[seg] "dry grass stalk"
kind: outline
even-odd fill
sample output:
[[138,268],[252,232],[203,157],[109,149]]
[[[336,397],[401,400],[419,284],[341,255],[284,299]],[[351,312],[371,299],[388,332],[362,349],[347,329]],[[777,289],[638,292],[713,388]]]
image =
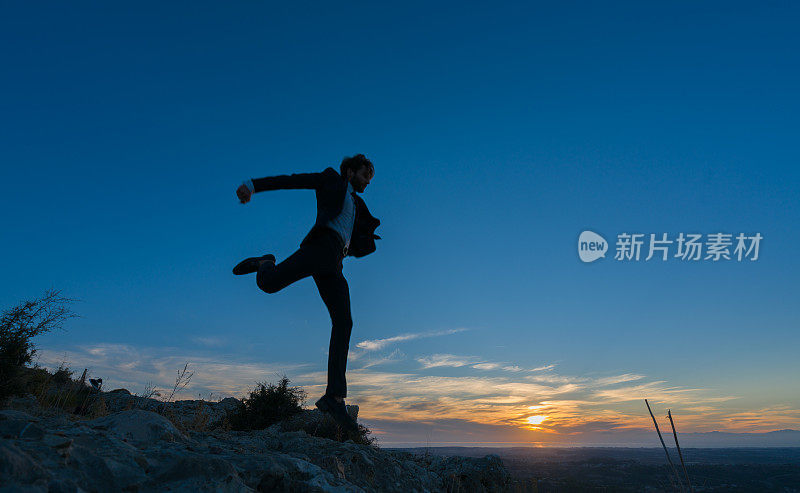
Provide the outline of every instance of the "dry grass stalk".
[[650,407],[647,399],[645,399],[645,402],[654,424],[656,430],[660,440],[665,452],[668,462],[673,472],[675,477],[678,481],[678,485],[680,486],[680,490],[683,491],[683,486],[679,476],[669,454],[656,420]]
[[188,361],[182,370],[179,370],[174,386],[169,395],[164,401],[162,405],[159,413],[163,415],[166,409],[166,405],[171,402],[176,393],[185,388],[188,384],[194,373],[188,371]]
[[187,386],[189,382],[193,375],[193,372],[188,372],[188,361],[182,370],[179,371],[173,388],[170,393],[165,402],[171,402],[175,394]]
[[688,474],[679,444],[675,426],[671,414],[671,410],[668,410],[668,415],[669,419],[672,429],[676,446],[680,460],[685,476],[690,492],[694,492],[693,487],[689,478]]

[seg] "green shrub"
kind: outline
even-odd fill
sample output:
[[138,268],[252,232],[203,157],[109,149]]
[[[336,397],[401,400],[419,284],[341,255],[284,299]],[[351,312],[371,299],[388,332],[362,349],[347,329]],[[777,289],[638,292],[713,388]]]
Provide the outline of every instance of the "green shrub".
[[263,429],[275,423],[288,418],[302,411],[302,404],[305,400],[307,394],[299,387],[290,387],[288,378],[284,375],[277,385],[272,384],[258,383],[248,398],[244,399],[238,409],[227,416],[232,430],[256,430]]

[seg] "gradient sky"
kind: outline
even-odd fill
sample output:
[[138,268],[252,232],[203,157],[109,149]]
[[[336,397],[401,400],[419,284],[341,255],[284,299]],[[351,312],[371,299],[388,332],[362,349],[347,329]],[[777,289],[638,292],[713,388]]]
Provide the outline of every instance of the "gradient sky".
[[[363,197],[381,224],[377,253],[345,262],[355,321],[348,366],[349,402],[361,405],[361,419],[387,444],[464,442],[581,443],[650,426],[642,398],[650,398],[659,415],[671,408],[683,431],[765,431],[800,427],[800,306],[798,300],[800,73],[798,6],[785,2],[560,3],[548,5],[465,3],[192,2],[68,5],[61,2],[7,2],[0,17],[0,112],[0,199],[4,231],[0,247],[0,304],[4,309],[53,287],[80,301],[66,330],[38,338],[41,364],[86,368],[113,386],[141,392],[148,381],[166,388],[187,360],[196,374],[181,398],[241,396],[257,382],[285,374],[314,398],[324,390],[330,319],[310,278],[271,296],[258,290],[253,277],[235,277],[230,270],[243,257],[271,252],[280,260],[293,252],[314,221],[315,200],[310,190],[258,193],[248,205],[238,204],[234,191],[244,178],[335,168],[344,156],[362,152],[374,161],[376,175]],[[587,265],[577,259],[577,235],[588,228],[614,243],[619,233],[761,233],[758,261],[615,261],[612,256]]]

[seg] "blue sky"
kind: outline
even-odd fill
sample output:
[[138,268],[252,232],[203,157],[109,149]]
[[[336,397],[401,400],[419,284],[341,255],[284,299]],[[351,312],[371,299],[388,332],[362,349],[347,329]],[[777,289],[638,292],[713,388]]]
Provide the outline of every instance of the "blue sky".
[[[244,178],[336,168],[343,156],[362,152],[375,162],[376,176],[362,197],[382,223],[377,253],[345,262],[355,321],[349,370],[350,397],[387,443],[405,441],[422,405],[429,420],[413,432],[446,441],[481,424],[481,442],[506,433],[523,441],[545,432],[551,436],[644,425],[640,398],[648,397],[683,414],[694,430],[760,431],[800,427],[797,288],[798,202],[798,8],[785,3],[559,4],[435,4],[191,2],[75,5],[19,2],[6,7],[2,22],[0,199],[5,234],[0,246],[0,303],[4,308],[53,287],[80,301],[68,330],[39,339],[44,364],[62,360],[138,392],[149,379],[166,387],[186,360],[195,365],[194,393],[240,395],[255,382],[282,372],[314,393],[323,389],[330,320],[310,278],[271,296],[257,289],[254,279],[232,276],[231,267],[246,256],[271,252],[281,259],[292,253],[314,221],[314,194],[306,190],[262,193],[243,206],[233,193]],[[760,233],[763,237],[757,262],[618,262],[611,257],[586,265],[576,255],[577,236],[588,228],[613,242],[619,233]],[[550,417],[537,429],[517,430],[536,408]]]

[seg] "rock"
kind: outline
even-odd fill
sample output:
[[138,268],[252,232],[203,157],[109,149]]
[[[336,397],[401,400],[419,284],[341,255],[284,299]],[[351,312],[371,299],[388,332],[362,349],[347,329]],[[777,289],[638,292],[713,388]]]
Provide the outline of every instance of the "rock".
[[193,454],[189,455],[185,454],[176,454],[171,460],[163,462],[162,466],[154,471],[154,478],[157,483],[161,483],[178,482],[182,480],[195,479],[203,479],[208,482],[223,481],[229,477],[238,477],[236,470],[232,464],[224,459]]
[[28,394],[21,397],[11,397],[8,401],[6,405],[7,409],[19,410],[27,412],[34,412],[39,409],[39,404],[37,398],[32,394]]
[[462,457],[447,457],[441,462],[437,471],[444,481],[444,486],[449,490],[476,491],[504,491],[508,482],[508,474],[505,469],[500,458],[496,455],[489,455],[481,459],[466,460]]
[[127,389],[121,388],[120,389],[116,389],[109,391],[109,394],[115,393],[119,393],[127,395],[133,395]]
[[3,480],[0,484],[5,484],[7,480],[13,480],[20,483],[25,484],[35,483],[38,479],[47,479],[49,475],[46,470],[24,451],[8,440],[0,440],[0,476]]
[[70,479],[65,479],[61,480],[54,480],[49,483],[47,487],[48,493],[75,493],[78,491],[78,487],[75,482]]
[[107,431],[137,446],[142,447],[160,441],[186,441],[186,437],[165,417],[149,411],[137,410],[130,410],[113,414],[109,416],[92,420],[88,422],[91,427]]
[[44,435],[44,430],[35,424],[38,419],[24,412],[15,410],[4,410],[0,412],[0,437],[15,439],[40,440]]
[[37,421],[39,419],[35,417],[26,412],[18,410],[12,409],[4,409],[0,411],[0,421],[7,420]]
[[241,401],[232,397],[228,397],[228,398],[223,399],[217,403],[223,407],[230,408],[234,408],[239,405]]
[[[212,492],[273,491],[364,492],[509,491],[509,476],[498,457],[492,455],[482,458],[416,456],[408,452],[387,451],[371,446],[313,436],[326,426],[336,426],[329,417],[316,410],[306,410],[265,430],[231,431],[186,428],[184,432],[175,423],[197,422],[198,416],[218,416],[240,404],[234,398],[218,402],[182,401],[166,404],[121,392],[99,393],[99,397],[105,399],[111,412],[108,416],[91,420],[68,415],[48,415],[39,411],[0,410],[0,490],[56,492],[123,491],[155,492],[159,491]],[[125,409],[130,405],[162,410],[165,415],[136,407]],[[357,417],[358,409],[353,406],[350,412]]]
[[133,409],[147,410],[168,416],[176,426],[183,430],[192,429],[210,430],[219,427],[224,421],[228,412],[233,411],[241,402],[234,398],[227,398],[217,402],[209,402],[198,400],[188,400],[166,403],[158,401],[154,399],[141,397],[120,392],[102,394],[108,412],[115,412]]

